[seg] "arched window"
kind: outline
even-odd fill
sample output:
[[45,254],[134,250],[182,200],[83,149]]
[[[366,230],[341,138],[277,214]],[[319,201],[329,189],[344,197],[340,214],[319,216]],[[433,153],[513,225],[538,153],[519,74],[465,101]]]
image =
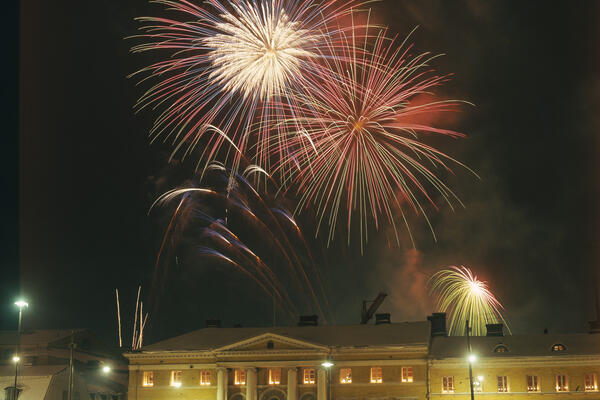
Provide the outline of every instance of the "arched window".
[[559,343],[552,345],[552,351],[555,352],[562,351],[566,350],[566,346],[560,343]]
[[493,351],[495,352],[493,353],[505,353],[509,352],[509,348],[502,344],[500,344],[496,346]]

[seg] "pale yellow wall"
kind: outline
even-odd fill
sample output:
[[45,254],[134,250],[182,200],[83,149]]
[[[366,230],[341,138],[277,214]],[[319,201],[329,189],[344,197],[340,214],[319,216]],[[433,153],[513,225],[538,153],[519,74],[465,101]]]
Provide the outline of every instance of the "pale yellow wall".
[[[474,363],[473,372],[474,379],[480,375],[484,377],[482,392],[487,393],[485,398],[491,400],[498,398],[506,399],[507,394],[498,393],[497,382],[497,376],[508,376],[509,393],[517,393],[522,396],[532,399],[550,396],[554,398],[579,395],[595,399],[600,398],[600,393],[584,393],[584,374],[589,373],[594,373],[600,378],[600,358],[595,365],[577,366],[576,362],[565,360],[564,364],[552,365],[548,362],[541,361],[534,363],[530,360],[525,367],[523,361],[505,361],[505,365],[491,366],[479,366]],[[436,362],[431,369],[431,389],[433,394],[437,396],[467,399],[470,391],[467,364],[461,367],[446,368],[443,363]],[[559,374],[564,374],[568,376],[569,384],[569,394],[556,392],[555,385],[555,377]],[[441,394],[443,376],[454,376],[455,384],[455,395]],[[540,388],[540,393],[527,393],[526,375],[537,375]]]

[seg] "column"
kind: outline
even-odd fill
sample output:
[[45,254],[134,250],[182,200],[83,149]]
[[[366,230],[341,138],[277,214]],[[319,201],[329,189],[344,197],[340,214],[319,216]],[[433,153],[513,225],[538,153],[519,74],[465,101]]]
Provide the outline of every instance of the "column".
[[227,369],[220,366],[217,370],[217,400],[227,400],[228,375]]
[[323,368],[318,368],[317,385],[317,400],[328,400],[327,397],[327,371]]
[[246,368],[246,396],[245,400],[257,400],[257,372],[256,368]]
[[287,400],[296,400],[297,398],[297,368],[288,368],[287,375]]

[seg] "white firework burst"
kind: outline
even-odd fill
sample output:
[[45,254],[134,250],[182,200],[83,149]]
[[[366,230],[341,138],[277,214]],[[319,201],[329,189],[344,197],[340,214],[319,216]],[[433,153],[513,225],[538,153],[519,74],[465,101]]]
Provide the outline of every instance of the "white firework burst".
[[245,7],[233,6],[235,12],[220,15],[225,22],[215,25],[221,33],[203,40],[206,47],[215,48],[209,54],[209,58],[212,62],[213,70],[210,74],[210,78],[223,85],[224,90],[239,92],[245,97],[258,96],[262,99],[281,94],[285,89],[289,80],[299,76],[301,60],[316,55],[310,50],[320,34],[302,28],[299,21],[291,21],[284,9],[276,9],[273,3],[264,3],[258,4],[246,4]]

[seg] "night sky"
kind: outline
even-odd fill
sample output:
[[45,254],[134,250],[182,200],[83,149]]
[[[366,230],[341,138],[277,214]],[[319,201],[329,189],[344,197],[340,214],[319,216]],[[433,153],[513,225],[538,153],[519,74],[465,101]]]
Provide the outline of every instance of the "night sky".
[[[362,300],[374,298],[380,289],[390,294],[379,311],[391,312],[393,321],[424,319],[434,308],[424,286],[428,275],[446,265],[466,265],[489,284],[507,309],[505,315],[515,333],[586,332],[588,320],[594,319],[594,278],[600,258],[597,248],[598,140],[600,95],[598,2],[434,0],[384,0],[373,5],[373,21],[387,25],[402,38],[419,25],[412,37],[416,50],[446,54],[434,62],[438,71],[455,75],[439,92],[442,97],[468,100],[476,106],[466,106],[447,123],[468,135],[466,140],[438,142],[441,149],[473,168],[481,179],[460,168],[447,180],[467,206],[452,211],[445,206],[432,216],[437,242],[420,219],[414,219],[415,250],[403,232],[401,248],[386,244],[390,231],[373,232],[363,256],[357,246],[348,248],[342,238],[326,250],[323,237],[308,242],[319,265],[335,323],[357,323]],[[157,54],[129,55],[133,41],[123,39],[136,33],[135,16],[161,15],[163,8],[142,0],[59,2],[31,1],[21,3],[20,25],[9,26],[5,48],[7,63],[3,92],[5,129],[2,150],[2,272],[2,326],[14,329],[17,314],[11,306],[18,287],[31,303],[25,317],[25,329],[87,327],[116,340],[115,288],[120,288],[125,319],[129,323],[138,283],[143,285],[146,304],[152,305],[149,341],[203,327],[206,318],[221,318],[224,324],[264,325],[272,322],[271,302],[244,275],[190,256],[177,265],[170,265],[161,291],[151,292],[154,262],[165,225],[165,216],[147,216],[148,207],[162,191],[180,184],[189,177],[189,165],[167,165],[169,147],[160,143],[150,146],[146,137],[156,113],[133,114],[132,106],[144,90],[125,76],[157,59]],[[298,220],[308,238],[312,236],[310,217],[304,213]],[[13,38],[20,38],[20,52]]]

